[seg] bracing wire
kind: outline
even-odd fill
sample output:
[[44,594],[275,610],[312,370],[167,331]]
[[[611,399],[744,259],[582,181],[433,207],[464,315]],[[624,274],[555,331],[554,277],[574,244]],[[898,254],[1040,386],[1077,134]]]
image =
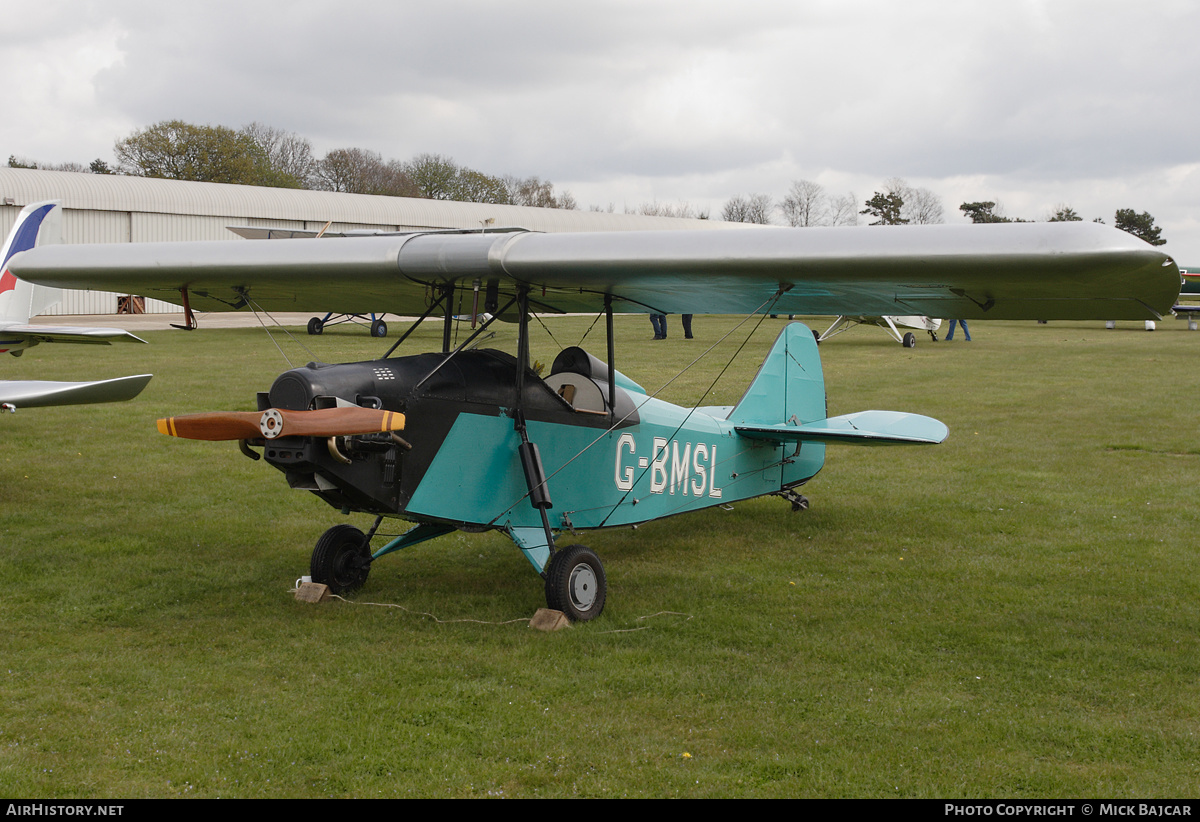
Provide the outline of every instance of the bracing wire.
[[[759,321],[745,338],[714,380],[705,391],[703,396],[707,396],[768,315],[770,309],[780,298],[785,291],[781,290],[765,301],[747,315],[728,331],[705,349],[696,358],[639,403],[625,415],[614,422],[574,455],[546,477],[546,482],[564,470],[581,456],[619,427],[627,419],[660,394],[675,381],[748,322],[754,315],[760,315]],[[487,524],[493,525],[530,495],[528,490]],[[596,527],[603,527],[608,518],[624,503],[632,489],[623,494],[607,517]],[[634,482],[635,487],[650,469],[649,465]],[[688,419],[698,406],[693,406],[684,421]]]
[[292,334],[276,319],[249,298],[245,298],[252,311],[290,368],[295,367],[271,332],[271,328],[264,323],[259,313],[263,314],[315,360],[319,359],[316,354]]

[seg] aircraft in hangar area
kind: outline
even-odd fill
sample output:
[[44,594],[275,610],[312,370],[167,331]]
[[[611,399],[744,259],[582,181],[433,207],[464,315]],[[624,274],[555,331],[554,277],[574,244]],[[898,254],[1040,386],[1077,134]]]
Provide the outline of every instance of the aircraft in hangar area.
[[[145,342],[120,329],[65,326],[31,325],[29,319],[53,305],[59,298],[58,290],[32,285],[15,277],[7,266],[11,258],[22,251],[59,242],[61,235],[61,212],[57,200],[28,205],[22,209],[0,251],[0,337],[0,352],[22,357],[26,350],[41,343],[110,344],[116,341]],[[138,375],[99,381],[71,382],[28,380],[0,381],[0,408],[11,411],[20,408],[123,401],[134,398],[151,379],[151,375]]]
[[[1125,232],[1092,223],[1056,223],[706,232],[502,233],[421,232],[303,241],[39,247],[14,261],[15,271],[34,282],[177,299],[184,292],[207,310],[313,308],[351,313],[379,310],[443,319],[442,352],[392,357],[412,328],[377,361],[312,365],[284,372],[257,400],[257,410],[184,415],[159,420],[163,433],[197,439],[238,441],[241,451],[282,471],[291,487],[309,491],[342,513],[360,512],[376,518],[368,532],[340,523],[319,537],[311,559],[313,578],[340,592],[360,587],[378,558],[457,530],[505,532],[544,579],[547,603],[577,621],[598,617],[607,599],[606,571],[596,554],[566,535],[581,531],[626,526],[771,493],[805,508],[798,490],[822,468],[829,443],[876,445],[940,443],[948,433],[942,422],[915,414],[875,410],[828,418],[818,349],[812,332],[799,322],[785,326],[742,399],[733,407],[684,408],[659,400],[617,369],[613,312],[894,316],[898,314],[985,319],[1159,319],[1176,300],[1180,275],[1171,257]],[[532,313],[601,313],[608,333],[603,360],[575,346],[561,350],[544,380],[530,367],[529,322]],[[493,316],[463,343],[451,349],[455,296],[466,292]],[[516,354],[469,347],[497,319],[517,323]],[[373,551],[370,544],[385,517],[409,520],[412,528]]]

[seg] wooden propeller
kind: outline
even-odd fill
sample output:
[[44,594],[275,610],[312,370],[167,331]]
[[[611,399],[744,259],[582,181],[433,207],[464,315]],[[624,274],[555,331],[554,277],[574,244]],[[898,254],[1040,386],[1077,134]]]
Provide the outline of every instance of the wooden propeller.
[[298,436],[303,437],[327,437],[404,430],[405,418],[402,413],[356,407],[342,407],[307,411],[272,409],[261,412],[217,412],[193,414],[159,419],[156,424],[160,433],[183,438],[214,441]]

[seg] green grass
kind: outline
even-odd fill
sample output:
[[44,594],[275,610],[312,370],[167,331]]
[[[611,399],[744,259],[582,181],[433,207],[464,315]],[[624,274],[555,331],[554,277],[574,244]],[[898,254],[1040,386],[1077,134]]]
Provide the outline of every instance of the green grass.
[[[973,340],[900,348],[876,330],[854,330],[822,346],[832,414],[879,407],[931,414],[950,425],[950,440],[935,448],[836,448],[806,491],[813,508],[799,515],[775,497],[583,537],[606,561],[610,598],[602,619],[551,635],[517,623],[543,604],[542,583],[501,535],[453,534],[380,561],[354,604],[299,605],[289,593],[319,533],[345,518],[228,445],[169,440],[153,431],[157,415],[254,407],[254,397],[287,365],[260,329],[149,332],[150,346],[42,346],[4,364],[6,378],[86,379],[149,371],[157,375],[141,398],[125,405],[26,410],[2,417],[0,532],[0,795],[13,797],[308,796],[653,796],[1166,797],[1195,795],[1200,779],[1200,567],[1196,547],[1200,453],[1192,384],[1200,337],[1169,321],[1152,334],[1094,323],[973,323]],[[618,319],[618,367],[653,391],[735,323],[730,318],[696,317],[697,339],[654,342],[644,316]],[[663,393],[672,402],[734,404],[783,323],[767,320],[713,389],[740,336],[688,371]],[[372,359],[385,349],[356,328],[280,343],[294,362]],[[562,317],[545,322],[561,345],[577,344],[592,320]],[[533,355],[548,363],[557,348],[538,327]],[[412,350],[440,345],[439,329],[417,332]],[[603,352],[602,323],[585,345]]]

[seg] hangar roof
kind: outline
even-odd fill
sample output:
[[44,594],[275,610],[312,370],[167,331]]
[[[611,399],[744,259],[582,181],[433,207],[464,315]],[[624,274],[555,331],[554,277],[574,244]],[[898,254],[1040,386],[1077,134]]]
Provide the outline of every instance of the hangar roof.
[[184,181],[128,176],[10,168],[0,168],[0,203],[18,207],[49,198],[62,199],[64,209],[131,212],[245,218],[249,220],[293,220],[322,223],[326,221],[398,228],[469,228],[491,218],[496,226],[518,226],[542,232],[584,231],[745,228],[743,224],[717,221],[420,199]]

